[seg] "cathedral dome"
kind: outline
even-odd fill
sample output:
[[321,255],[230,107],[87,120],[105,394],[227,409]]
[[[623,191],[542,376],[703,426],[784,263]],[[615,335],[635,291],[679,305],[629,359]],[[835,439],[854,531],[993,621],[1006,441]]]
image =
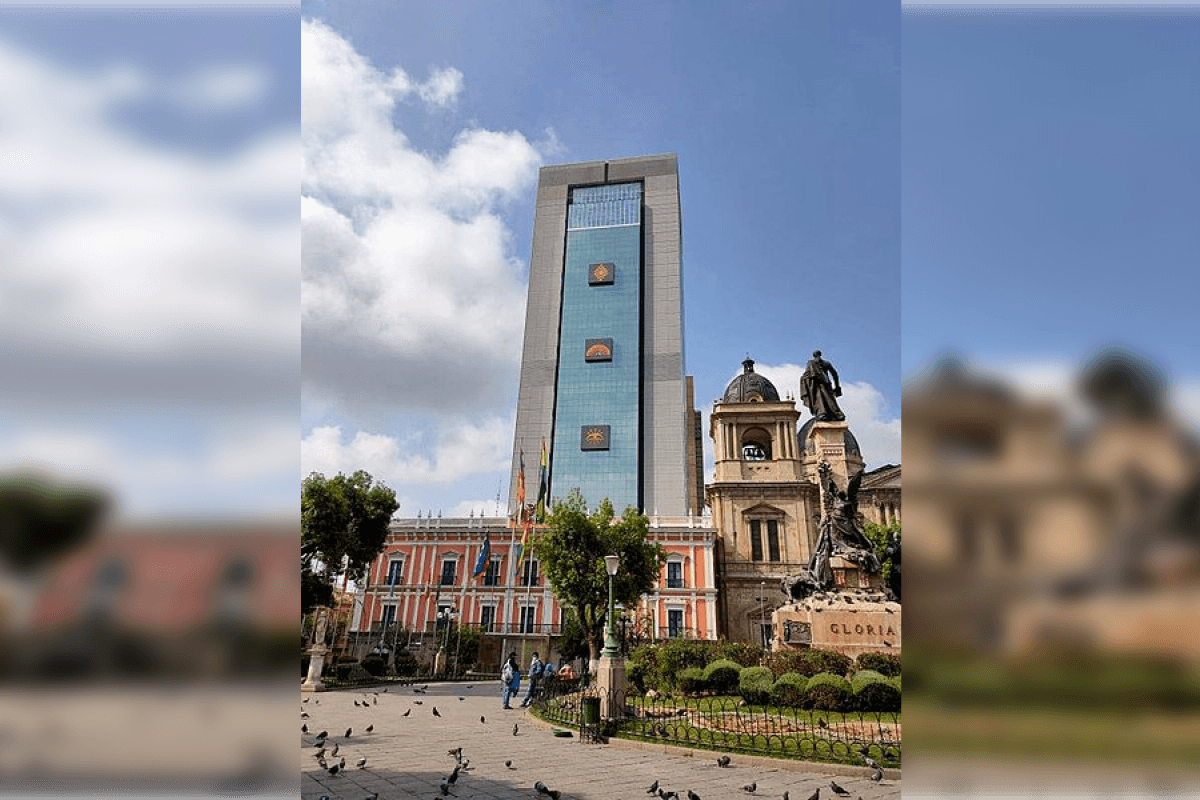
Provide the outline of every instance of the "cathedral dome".
[[729,383],[722,399],[723,403],[768,402],[779,402],[780,398],[775,386],[765,377],[754,372],[753,367],[754,363],[752,359],[748,358],[743,362],[744,372],[736,377]]

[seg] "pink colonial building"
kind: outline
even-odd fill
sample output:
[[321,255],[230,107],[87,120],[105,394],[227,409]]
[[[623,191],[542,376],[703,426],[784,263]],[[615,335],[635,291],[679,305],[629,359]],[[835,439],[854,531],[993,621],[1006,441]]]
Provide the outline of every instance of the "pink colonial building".
[[[499,669],[501,654],[516,650],[524,654],[535,648],[557,660],[553,645],[562,628],[562,612],[536,559],[525,557],[515,564],[521,533],[510,527],[506,518],[467,517],[402,519],[393,521],[385,549],[375,561],[359,594],[351,627],[358,635],[359,649],[408,647],[429,654],[442,619],[484,629],[487,634],[481,647],[480,669]],[[650,538],[662,545],[668,557],[655,590],[644,597],[635,613],[625,613],[626,626],[635,626],[640,635],[655,638],[680,637],[716,639],[718,629],[714,547],[717,533],[706,517],[651,517]],[[476,579],[472,575],[486,537],[491,541],[485,570]]]

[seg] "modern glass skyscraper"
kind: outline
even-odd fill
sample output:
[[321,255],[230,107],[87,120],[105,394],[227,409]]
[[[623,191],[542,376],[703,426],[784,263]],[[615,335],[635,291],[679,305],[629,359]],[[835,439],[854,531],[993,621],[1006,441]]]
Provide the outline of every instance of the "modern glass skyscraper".
[[524,452],[531,502],[536,492],[538,455],[544,440],[549,448],[550,495],[561,499],[577,487],[592,507],[607,496],[619,512],[630,504],[650,514],[680,516],[698,512],[698,455],[693,441],[694,413],[689,406],[683,352],[680,207],[676,156],[666,155],[545,167],[540,171],[530,271],[529,290],[509,506],[514,510],[520,455]]

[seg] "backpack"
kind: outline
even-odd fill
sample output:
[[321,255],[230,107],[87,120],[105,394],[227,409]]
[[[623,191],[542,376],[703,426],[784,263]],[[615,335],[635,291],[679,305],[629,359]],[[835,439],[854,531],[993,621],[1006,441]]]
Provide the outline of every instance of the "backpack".
[[541,677],[544,671],[544,663],[539,660],[535,662],[535,663],[530,673],[531,677]]
[[507,685],[511,683],[513,678],[513,671],[511,665],[506,662],[502,672],[501,680],[504,685]]

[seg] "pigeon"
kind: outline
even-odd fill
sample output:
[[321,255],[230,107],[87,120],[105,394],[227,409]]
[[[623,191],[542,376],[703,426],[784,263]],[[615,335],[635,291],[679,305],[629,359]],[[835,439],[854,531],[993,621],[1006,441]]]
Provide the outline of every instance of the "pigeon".
[[413,709],[409,708],[402,716],[404,717],[408,717]]
[[373,697],[372,699],[372,703],[373,705],[377,705],[377,697]]
[[302,724],[302,733],[308,733],[308,729],[307,724]]
[[882,780],[883,776],[883,771],[881,767],[876,766],[876,770],[870,777],[871,780],[878,783]]
[[742,787],[744,791],[750,793],[754,793],[757,788],[757,783],[753,782]]
[[513,766],[513,764],[512,760],[508,760],[504,763],[506,767],[511,770],[515,770],[517,768]]
[[328,795],[321,795],[318,800],[330,800],[330,796]]
[[659,788],[659,781],[655,780],[653,784],[647,789],[646,793],[651,795],[656,793]]
[[664,793],[660,790],[660,795],[663,800],[678,800],[678,793],[672,790]]
[[414,705],[423,705],[423,701],[417,700],[418,701],[413,701],[414,703]]
[[353,703],[355,707],[359,707],[360,705],[361,704],[357,701],[359,700],[354,700]]
[[700,796],[690,789],[687,792],[688,800],[701,800]]
[[465,701],[465,697],[459,696],[458,699],[460,702]]
[[360,769],[365,768],[367,761],[367,757],[361,757],[357,763],[357,767]]
[[781,799],[782,800],[789,800],[789,795],[788,791],[785,790]]
[[346,761],[344,757],[340,759],[340,768],[344,770],[346,765]]
[[820,786],[806,799],[809,800],[820,800]]
[[327,769],[331,776],[336,776],[341,768],[340,764],[335,764]]
[[302,700],[302,704],[306,704],[309,702],[310,698],[307,698],[307,697]]
[[448,777],[447,782],[448,784],[453,785],[456,783],[460,771],[461,765],[455,767],[450,776]]
[[432,707],[432,712],[434,717],[439,717],[441,716],[436,707]]
[[302,711],[301,717],[302,719],[306,719],[310,718],[310,714],[306,711]]
[[328,769],[328,764],[325,758],[322,757],[317,760],[319,765],[322,769]]
[[319,740],[324,739],[328,737],[328,730],[324,730],[318,733],[316,738]]
[[331,753],[331,757],[337,757],[340,749],[340,744],[336,742]]
[[345,738],[350,738],[352,734],[352,728],[347,728],[346,732],[345,733]]
[[541,781],[537,781],[534,787],[537,792],[548,796],[553,800],[559,800],[561,792],[557,790],[552,790],[547,787]]
[[517,723],[514,723],[513,730],[513,736],[517,736],[519,728]]
[[461,762],[462,758],[462,747],[458,747],[447,751],[447,755],[449,755],[456,758],[456,761]]
[[727,755],[724,755],[716,759],[717,766],[723,768],[728,767],[731,762],[731,757]]
[[486,724],[486,720],[484,715],[482,715],[481,714],[480,719],[481,724]]
[[326,748],[322,747],[312,756],[319,760],[324,759],[325,749]]
[[473,688],[473,684],[469,684],[465,687],[468,689],[472,689]]
[[365,730],[365,732],[369,734],[373,732],[374,728],[373,724],[370,724]]
[[365,800],[378,800],[379,796],[379,792],[374,792],[363,799]]
[[830,783],[830,787],[834,792],[836,794],[840,796],[849,796],[849,792],[835,782],[831,780]]
[[873,759],[869,755],[863,754],[864,762],[869,766],[876,769],[880,769],[880,765]]

